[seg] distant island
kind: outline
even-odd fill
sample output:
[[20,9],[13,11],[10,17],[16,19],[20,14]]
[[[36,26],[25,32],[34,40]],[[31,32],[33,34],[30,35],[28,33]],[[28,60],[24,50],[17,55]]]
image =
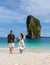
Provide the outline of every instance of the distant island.
[[30,38],[28,39],[32,38],[31,39],[37,38],[35,39],[40,38],[41,32],[41,25],[39,19],[38,19],[31,15],[30,14],[27,18],[26,23],[27,27],[27,31],[28,35],[27,33],[26,38]]

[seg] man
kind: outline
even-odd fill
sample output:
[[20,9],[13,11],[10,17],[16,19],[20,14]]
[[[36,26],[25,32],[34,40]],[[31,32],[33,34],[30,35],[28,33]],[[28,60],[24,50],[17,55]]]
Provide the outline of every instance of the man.
[[10,47],[9,48],[11,55],[13,53],[14,49],[14,47],[15,37],[12,30],[11,30],[9,35],[7,37],[8,42]]

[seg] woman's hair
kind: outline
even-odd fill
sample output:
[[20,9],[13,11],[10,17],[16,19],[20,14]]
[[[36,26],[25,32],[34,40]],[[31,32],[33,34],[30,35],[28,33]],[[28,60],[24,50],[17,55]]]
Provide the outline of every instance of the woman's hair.
[[21,39],[25,38],[24,37],[23,33],[21,33]]

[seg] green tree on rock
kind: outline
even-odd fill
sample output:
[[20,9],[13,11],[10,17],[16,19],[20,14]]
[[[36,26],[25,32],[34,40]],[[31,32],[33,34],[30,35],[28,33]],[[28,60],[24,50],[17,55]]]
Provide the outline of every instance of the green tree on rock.
[[[27,23],[28,35],[31,34],[31,36],[29,37],[34,38],[40,38],[41,30],[41,25],[39,20],[31,15],[30,15],[26,18],[28,18],[28,21],[26,21],[30,23],[28,25]],[[29,33],[30,30],[31,33]]]

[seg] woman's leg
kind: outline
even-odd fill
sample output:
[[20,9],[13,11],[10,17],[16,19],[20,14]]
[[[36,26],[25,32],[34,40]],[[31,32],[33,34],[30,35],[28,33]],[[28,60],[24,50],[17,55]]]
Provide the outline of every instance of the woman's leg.
[[24,52],[23,51],[23,49],[19,49],[20,53]]

